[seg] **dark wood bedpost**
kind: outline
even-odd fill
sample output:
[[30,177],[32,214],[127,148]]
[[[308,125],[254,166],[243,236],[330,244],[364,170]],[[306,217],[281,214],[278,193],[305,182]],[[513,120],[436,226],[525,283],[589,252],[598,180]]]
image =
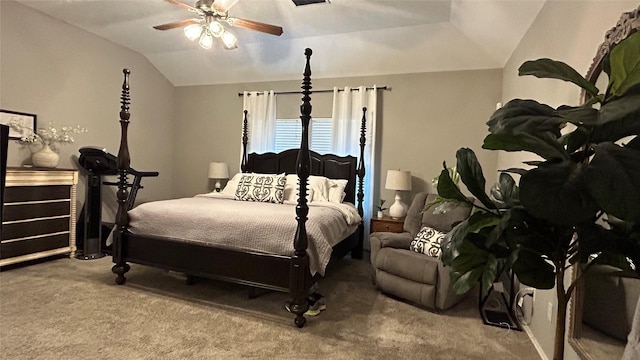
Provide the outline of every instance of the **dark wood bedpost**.
[[364,162],[364,157],[366,142],[366,114],[367,108],[363,106],[362,111],[363,113],[361,121],[360,151],[359,163],[357,171],[358,181],[357,198],[358,202],[357,207],[359,215],[361,216],[363,220],[359,226],[358,242],[352,251],[352,258],[357,259],[363,259],[364,225],[364,211],[363,207],[364,195],[364,180],[366,173]]
[[303,103],[300,107],[301,114],[302,136],[301,145],[298,153],[296,169],[299,180],[299,190],[298,203],[296,207],[296,219],[298,224],[294,241],[294,255],[291,262],[290,294],[293,299],[290,309],[296,316],[294,322],[299,328],[303,327],[307,320],[303,316],[309,307],[308,299],[309,293],[309,259],[306,252],[308,245],[308,241],[306,229],[306,222],[309,210],[307,202],[307,183],[310,172],[309,138],[308,133],[312,107],[310,102],[311,88],[311,81],[310,58],[312,54],[312,50],[308,48],[305,50],[306,62],[302,84]]
[[118,173],[119,175],[117,196],[118,206],[116,217],[116,230],[114,233],[113,245],[112,249],[114,266],[112,268],[112,272],[117,274],[116,283],[120,285],[124,284],[126,280],[124,274],[129,271],[130,267],[123,259],[122,248],[123,235],[127,228],[129,220],[127,209],[127,200],[128,196],[127,183],[127,176],[130,165],[130,156],[128,146],[127,131],[130,117],[129,108],[130,103],[129,86],[129,81],[130,69],[123,69],[124,79],[122,87],[120,119],[121,131],[120,145],[117,160]]
[[247,149],[248,139],[248,124],[247,115],[248,111],[244,110],[243,126],[242,133],[243,131],[242,142],[242,147],[241,168],[241,172],[245,173],[248,159]]

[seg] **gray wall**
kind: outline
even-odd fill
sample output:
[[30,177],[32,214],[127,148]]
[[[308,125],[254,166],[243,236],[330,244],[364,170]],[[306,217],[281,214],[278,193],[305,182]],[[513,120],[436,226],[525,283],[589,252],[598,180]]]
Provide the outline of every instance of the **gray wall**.
[[[377,187],[390,205],[395,194],[383,188],[387,169],[410,170],[413,176],[413,192],[430,190],[430,180],[439,173],[445,160],[451,166],[455,165],[455,151],[462,146],[474,148],[485,169],[496,169],[496,153],[481,150],[482,141],[487,132],[485,124],[500,98],[501,70],[468,71],[328,79],[322,79],[320,72],[312,75],[314,89],[330,89],[334,86],[387,85],[391,90],[379,90],[379,110],[377,130],[379,136],[378,177]],[[242,113],[242,98],[237,95],[241,91],[266,90],[288,91],[299,89],[300,80],[282,82],[182,87],[177,88],[177,116],[174,126],[176,150],[174,154],[174,196],[188,196],[206,191],[211,187],[206,176],[208,163],[212,161],[224,161],[230,163],[230,172],[235,173],[239,168]],[[279,117],[298,117],[301,95],[278,95]],[[313,115],[319,117],[331,117],[332,93],[312,95]],[[486,174],[490,185],[495,180],[495,172]],[[304,64],[304,58],[301,53],[300,60],[301,74]],[[412,194],[405,194],[405,201],[409,202]]]
[[[503,72],[503,102],[515,98],[530,98],[555,107],[562,104],[577,105],[579,100],[579,91],[576,86],[556,80],[542,79],[531,77],[517,77],[517,68],[526,60],[548,57],[565,62],[581,73],[586,74],[597,48],[604,38],[605,32],[614,26],[622,13],[636,8],[640,2],[636,1],[549,1],[545,5],[528,32],[506,65]],[[552,358],[555,327],[555,311],[556,303],[555,290],[545,291],[537,290],[535,300],[533,317],[530,329],[548,358]],[[500,153],[498,159],[498,169],[519,166],[521,161],[532,159],[520,153]],[[577,355],[568,344],[565,350],[565,359],[578,359]],[[554,308],[552,323],[547,320],[547,303],[552,303]]]
[[[79,147],[90,145],[104,147],[117,154],[120,135],[118,114],[120,110],[119,100],[123,76],[122,71],[124,67],[131,69],[131,104],[130,147],[133,167],[140,170],[157,170],[162,174],[160,178],[144,181],[145,189],[140,192],[138,199],[143,201],[171,197],[172,185],[172,163],[173,143],[172,122],[175,105],[175,89],[143,56],[66,23],[42,14],[15,2],[2,0],[0,4],[0,107],[4,109],[37,114],[38,125],[43,126],[53,121],[57,126],[77,124],[88,129],[88,133],[77,135],[75,143],[60,146],[60,168],[76,167],[71,156],[77,156]],[[11,140],[8,153],[8,166],[18,166],[30,162],[30,150]],[[82,183],[79,192],[79,202],[83,201],[84,187]]]

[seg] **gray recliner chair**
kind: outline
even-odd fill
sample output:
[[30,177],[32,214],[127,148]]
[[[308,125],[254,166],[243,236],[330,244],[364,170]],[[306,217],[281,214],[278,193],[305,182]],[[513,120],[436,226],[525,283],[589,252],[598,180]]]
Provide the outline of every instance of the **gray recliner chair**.
[[374,269],[373,280],[377,288],[386,293],[399,297],[428,308],[438,310],[444,310],[450,308],[461,301],[466,296],[457,294],[452,290],[449,269],[437,258],[409,250],[411,242],[423,226],[428,226],[442,232],[450,231],[454,223],[464,220],[470,215],[471,207],[466,205],[459,205],[443,214],[433,214],[433,207],[426,212],[422,212],[426,204],[435,198],[436,194],[417,193],[410,206],[403,225],[403,233],[376,232],[370,235],[371,253],[371,263]]

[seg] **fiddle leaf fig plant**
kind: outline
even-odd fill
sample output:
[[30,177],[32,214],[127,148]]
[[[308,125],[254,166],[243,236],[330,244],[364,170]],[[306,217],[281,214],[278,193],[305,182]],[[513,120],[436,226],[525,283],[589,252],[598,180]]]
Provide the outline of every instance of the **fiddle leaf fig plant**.
[[456,291],[464,293],[480,281],[482,293],[487,294],[500,270],[512,271],[523,284],[540,289],[557,289],[557,315],[554,359],[562,359],[564,355],[565,326],[567,305],[580,278],[565,284],[565,273],[573,264],[581,264],[581,275],[597,264],[613,265],[619,275],[639,277],[640,267],[640,33],[636,32],[615,46],[602,66],[610,81],[604,93],[567,64],[549,59],[528,60],[519,69],[519,74],[567,81],[577,85],[588,95],[584,105],[552,107],[533,100],[511,100],[491,116],[487,123],[490,134],[484,139],[483,148],[491,150],[524,151],[538,155],[540,160],[526,162],[527,167],[502,170],[498,182],[486,193],[486,181],[476,155],[471,149],[461,148],[456,152],[457,170],[466,188],[478,200],[471,203],[452,179],[445,163],[439,178],[437,189],[441,199],[435,206],[442,206],[442,201],[469,202],[475,209],[469,218],[455,226],[443,243],[443,262],[451,267],[453,286]]

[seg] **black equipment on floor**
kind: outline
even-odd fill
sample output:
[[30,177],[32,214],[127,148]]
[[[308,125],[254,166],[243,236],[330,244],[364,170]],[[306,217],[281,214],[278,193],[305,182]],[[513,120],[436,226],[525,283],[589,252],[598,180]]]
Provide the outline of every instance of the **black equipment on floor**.
[[[81,211],[77,226],[77,258],[87,260],[103,257],[107,251],[106,240],[114,224],[102,223],[102,185],[117,186],[117,182],[102,182],[102,176],[118,175],[117,162],[117,157],[109,153],[105,149],[97,147],[84,147],[79,149],[80,155],[78,162],[87,177],[85,202]],[[133,207],[138,190],[143,188],[141,184],[142,177],[157,177],[159,172],[141,172],[129,167],[128,173],[134,177],[132,182],[127,184],[130,188],[127,200],[127,209],[129,210]]]

